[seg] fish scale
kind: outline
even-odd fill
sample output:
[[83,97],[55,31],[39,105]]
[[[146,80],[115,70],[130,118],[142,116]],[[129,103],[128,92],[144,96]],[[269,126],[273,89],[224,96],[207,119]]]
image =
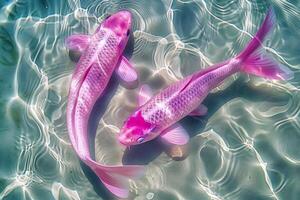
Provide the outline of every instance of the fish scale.
[[[86,51],[84,51],[79,60],[76,66],[75,70],[73,74],[69,93],[74,95],[69,95],[68,100],[68,107],[67,112],[68,112],[67,116],[72,116],[74,112],[77,101],[81,100],[77,99],[81,84],[83,83],[86,72],[90,66],[92,61],[92,56],[96,51],[97,47],[99,47],[98,43],[103,39],[107,31],[105,28],[104,30],[100,30],[91,37],[90,45],[87,47]],[[74,118],[70,117],[66,119],[69,121],[68,124],[74,124]],[[71,141],[75,141],[76,134],[75,134],[71,136]]]
[[135,145],[147,142],[161,135],[162,140],[168,144],[183,145],[189,141],[189,136],[184,129],[177,122],[184,117],[188,115],[197,116],[202,116],[207,112],[207,108],[201,103],[211,90],[219,85],[229,76],[237,72],[241,72],[249,74],[253,74],[267,79],[278,80],[291,79],[293,76],[293,72],[287,68],[276,62],[260,49],[263,41],[266,36],[274,27],[275,17],[274,10],[270,8],[260,28],[242,52],[235,57],[217,64],[195,73],[179,81],[164,89],[152,98],[150,87],[144,86],[140,89],[139,104],[139,108],[132,114],[128,118],[121,129],[118,139],[122,144],[128,146]]
[[72,81],[72,84],[76,83],[75,84],[73,88],[74,89],[78,89],[79,86],[80,88],[80,81],[84,81],[82,79],[86,72],[87,68],[89,68],[92,61],[92,57],[99,46],[98,43],[104,38],[107,33],[107,30],[103,29],[105,30],[101,30],[92,36],[91,39],[90,45],[85,52],[84,51],[78,62],[77,66],[81,66],[80,67],[76,67],[75,71],[73,75],[73,80],[76,80],[76,82]]
[[136,81],[135,77],[137,77],[135,70],[131,66],[129,62],[123,56],[123,52],[128,40],[132,22],[131,13],[127,11],[119,11],[105,19],[92,36],[86,35],[73,35],[66,39],[66,44],[70,49],[81,52],[82,55],[78,63],[72,78],[71,83],[68,100],[67,111],[67,123],[70,139],[73,147],[79,157],[97,176],[102,182],[106,188],[118,197],[124,198],[128,197],[129,192],[128,187],[128,179],[135,179],[144,173],[144,167],[135,165],[127,166],[111,166],[98,163],[91,158],[89,149],[88,122],[90,115],[96,101],[103,93],[111,77],[114,70],[122,78],[129,83]]
[[215,69],[204,74],[197,78],[197,74],[189,76],[177,83],[171,85],[154,97],[142,107],[142,115],[146,121],[157,126],[158,130],[163,130],[173,124],[173,122],[178,121],[187,115],[199,106],[199,105],[207,95],[211,89],[217,86],[226,78],[234,73],[238,70],[238,65],[235,63],[229,63]]
[[[105,34],[101,34],[102,37],[107,37],[107,42],[102,48],[96,49],[96,55],[94,59],[89,62],[93,63],[85,77],[85,79],[81,86],[79,91],[77,103],[75,107],[75,130],[83,133],[87,133],[87,125],[86,121],[90,114],[94,104],[96,100],[103,91],[107,84],[114,70],[111,66],[116,62],[117,62],[116,58],[117,54],[117,48],[118,48],[115,36],[109,31],[105,31]],[[88,137],[81,135],[80,141],[78,148],[88,144],[88,140],[84,139]],[[89,151],[83,152],[89,155]],[[104,38],[99,37],[99,41]],[[91,49],[92,48],[94,50],[92,45]]]

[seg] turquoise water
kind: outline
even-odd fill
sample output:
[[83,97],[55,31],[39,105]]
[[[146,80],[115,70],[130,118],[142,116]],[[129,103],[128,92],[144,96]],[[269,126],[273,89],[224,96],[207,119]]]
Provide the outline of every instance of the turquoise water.
[[[133,12],[134,20],[134,39],[125,52],[139,72],[140,82],[149,84],[157,91],[164,86],[199,69],[232,57],[241,51],[258,28],[270,4],[274,7],[277,18],[277,26],[265,43],[265,48],[274,58],[294,71],[296,77],[289,82],[279,81],[267,81],[256,77],[238,74],[230,77],[203,102],[208,108],[207,116],[200,118],[186,117],[181,123],[193,137],[189,144],[176,150],[163,147],[158,140],[127,151],[116,142],[115,137],[124,120],[135,108],[138,89],[128,90],[113,82],[109,98],[99,101],[97,106],[104,111],[95,122],[95,140],[91,139],[97,162],[108,164],[132,163],[146,164],[147,170],[146,176],[138,180],[130,182],[130,199],[141,200],[166,200],[185,199],[192,200],[205,199],[247,200],[300,199],[300,124],[299,115],[300,105],[299,80],[300,56],[300,0],[272,0],[268,1],[224,0],[145,0],[135,1],[63,0],[59,1],[43,0],[1,0],[0,5],[0,113],[1,117],[0,126],[0,199],[10,200],[35,199],[82,199],[86,200],[101,199],[111,199],[94,176],[78,159],[71,147],[67,132],[65,115],[68,91],[71,75],[74,68],[74,55],[70,54],[63,44],[66,36],[76,33],[92,33],[105,16],[120,9],[127,9]],[[177,162],[169,156],[184,153],[184,157]]]

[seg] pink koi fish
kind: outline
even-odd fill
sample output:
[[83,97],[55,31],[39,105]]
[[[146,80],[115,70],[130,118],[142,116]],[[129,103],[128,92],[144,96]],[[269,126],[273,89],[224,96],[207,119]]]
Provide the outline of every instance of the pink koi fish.
[[134,178],[142,174],[143,170],[143,166],[108,166],[102,165],[92,160],[89,149],[88,136],[88,120],[93,107],[97,99],[101,96],[109,81],[115,69],[121,79],[130,84],[137,80],[137,74],[125,57],[121,56],[128,40],[131,28],[131,14],[127,11],[120,11],[115,14],[110,16],[105,19],[92,36],[84,35],[73,35],[67,38],[66,43],[68,48],[82,53],[72,77],[69,93],[67,108],[67,125],[70,139],[74,149],[82,161],[91,168],[107,188],[114,194],[119,197],[124,198],[128,196],[128,178]]
[[119,142],[127,146],[139,144],[146,142],[160,136],[163,141],[170,144],[182,145],[188,143],[189,137],[185,130],[176,122],[188,115],[197,116],[205,115],[208,109],[201,103],[213,88],[218,86],[228,77],[237,72],[243,72],[263,77],[268,79],[279,80],[292,78],[293,74],[290,70],[276,62],[265,54],[260,48],[263,40],[269,31],[274,27],[275,19],[274,11],[270,9],[267,14],[265,19],[255,36],[244,50],[236,57],[195,73],[179,81],[172,84],[152,97],[151,90],[148,86],[142,86],[140,90],[139,99],[139,103],[140,107],[126,120],[122,128],[118,137]]

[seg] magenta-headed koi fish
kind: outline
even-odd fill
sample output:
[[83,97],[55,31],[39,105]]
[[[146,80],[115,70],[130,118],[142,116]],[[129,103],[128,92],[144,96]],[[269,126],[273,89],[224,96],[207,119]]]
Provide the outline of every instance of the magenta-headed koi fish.
[[139,99],[139,107],[125,122],[118,137],[119,142],[127,146],[139,144],[146,142],[160,136],[163,141],[170,144],[182,145],[188,143],[189,137],[185,130],[176,122],[188,115],[197,116],[205,115],[208,109],[201,103],[211,90],[221,84],[223,80],[235,73],[239,72],[243,72],[263,77],[268,79],[279,80],[292,78],[293,74],[290,70],[276,62],[268,56],[260,49],[262,42],[267,34],[274,27],[275,17],[273,9],[270,9],[263,23],[253,39],[249,43],[245,49],[236,57],[195,73],[179,81],[172,84],[154,96],[152,98],[151,89],[147,86],[142,86],[140,90]]
[[106,18],[92,36],[84,35],[73,35],[67,38],[66,43],[68,48],[82,53],[72,77],[67,106],[67,125],[70,139],[73,147],[81,160],[91,168],[107,188],[116,196],[124,198],[128,196],[128,178],[134,178],[141,175],[143,171],[143,166],[110,166],[102,165],[92,160],[89,149],[88,134],[88,120],[92,109],[97,99],[101,96],[109,81],[115,69],[121,79],[130,84],[137,80],[137,74],[125,57],[121,56],[128,40],[131,28],[132,19],[131,14],[127,11],[120,11]]

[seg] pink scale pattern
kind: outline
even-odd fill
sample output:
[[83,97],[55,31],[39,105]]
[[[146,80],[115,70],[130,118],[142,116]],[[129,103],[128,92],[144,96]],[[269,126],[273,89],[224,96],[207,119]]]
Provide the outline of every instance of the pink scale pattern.
[[[82,65],[80,66],[91,66],[82,76],[86,76],[84,81],[78,91],[78,96],[81,97],[77,99],[77,101],[74,112],[76,117],[74,122],[76,131],[84,133],[87,133],[87,123],[81,123],[82,121],[86,121],[86,119],[90,114],[96,99],[98,99],[100,94],[102,94],[114,70],[113,66],[116,61],[117,63],[118,50],[117,41],[114,34],[107,29],[103,29],[96,34],[92,40],[92,41],[102,41],[105,36],[107,42],[102,46],[97,46],[97,42],[95,44],[90,45],[86,52],[88,56],[84,56],[85,59],[79,61]],[[83,147],[88,141],[84,140],[76,144]],[[89,55],[97,55],[93,57]],[[78,73],[81,73],[81,69]]]
[[173,84],[166,88],[155,96],[149,101],[141,108],[143,118],[148,122],[156,125],[158,131],[162,131],[171,125],[184,117],[197,108],[210,91],[212,89],[222,83],[224,79],[233,74],[239,69],[239,65],[235,63],[224,63],[223,67],[218,66],[206,73],[200,72],[193,75],[189,76],[182,80]]

